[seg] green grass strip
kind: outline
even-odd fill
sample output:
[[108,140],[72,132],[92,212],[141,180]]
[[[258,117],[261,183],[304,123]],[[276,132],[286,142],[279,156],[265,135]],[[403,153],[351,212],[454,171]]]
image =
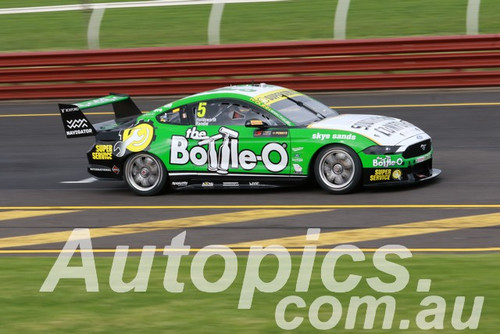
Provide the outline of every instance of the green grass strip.
[[[112,257],[96,257],[96,263],[100,292],[86,293],[83,279],[62,279],[53,293],[39,293],[40,289],[56,258],[36,257],[0,257],[0,296],[2,332],[9,333],[33,332],[40,333],[115,333],[119,332],[164,333],[272,333],[281,331],[276,324],[274,317],[276,305],[287,296],[296,295],[303,299],[307,306],[302,310],[291,305],[286,315],[288,321],[297,316],[305,318],[296,332],[305,333],[315,331],[308,319],[309,306],[319,296],[335,296],[343,305],[342,319],[332,331],[340,333],[353,333],[345,328],[346,315],[351,297],[372,295],[378,298],[384,295],[373,291],[366,283],[366,278],[376,276],[388,283],[395,279],[374,268],[369,254],[366,261],[353,263],[348,257],[342,257],[336,267],[335,277],[341,282],[351,274],[363,276],[362,282],[352,291],[347,293],[331,293],[322,284],[320,267],[323,256],[317,256],[308,292],[294,292],[301,256],[297,255],[292,256],[292,272],[286,285],[276,293],[255,293],[251,310],[237,310],[247,260],[245,256],[238,257],[238,275],[232,285],[225,291],[213,294],[201,292],[193,285],[190,275],[190,262],[193,257],[183,257],[178,280],[186,284],[182,293],[165,292],[163,282],[167,257],[156,255],[149,281],[147,292],[136,292],[117,293],[111,290],[108,283]],[[421,333],[414,320],[419,312],[436,306],[423,307],[419,305],[426,296],[434,295],[442,297],[446,302],[446,310],[443,322],[444,328],[440,333],[455,333],[451,323],[451,315],[456,296],[465,296],[466,300],[463,320],[469,317],[474,296],[484,296],[485,300],[477,333],[497,333],[500,326],[500,292],[498,280],[500,273],[500,254],[443,255],[417,254],[404,260],[392,256],[391,260],[402,265],[410,272],[410,282],[403,291],[392,294],[397,303],[392,329],[382,330],[382,312],[378,313],[373,328],[369,333],[398,333],[401,320],[410,320],[410,326],[404,333]],[[210,281],[217,281],[223,270],[223,261],[216,256],[209,259],[205,268],[205,277]],[[260,274],[265,281],[271,281],[276,273],[276,258],[268,257],[262,263]],[[137,272],[138,257],[130,257],[127,263],[125,281],[131,280]],[[419,279],[432,279],[431,292],[416,292]],[[319,312],[319,320],[326,321],[331,315],[332,309],[324,305]],[[364,315],[362,311],[358,315],[355,332],[363,329]],[[72,265],[79,265],[79,259],[74,259]]]
[[[291,0],[279,2],[226,4],[221,23],[221,44],[329,39],[333,39],[333,22],[338,0]],[[348,15],[346,35],[348,39],[365,38],[466,34],[466,16],[468,0],[357,0],[351,2]],[[188,45],[203,45],[208,43],[208,23],[211,5],[191,5],[124,9],[109,9],[105,12],[100,31],[100,48],[125,48]],[[62,12],[0,15],[0,51],[18,51],[87,49],[87,27],[90,16],[90,11]],[[479,33],[500,33],[500,21],[497,14],[500,10],[500,1],[482,0],[479,15]],[[78,4],[82,2],[75,0],[3,0],[0,8]]]

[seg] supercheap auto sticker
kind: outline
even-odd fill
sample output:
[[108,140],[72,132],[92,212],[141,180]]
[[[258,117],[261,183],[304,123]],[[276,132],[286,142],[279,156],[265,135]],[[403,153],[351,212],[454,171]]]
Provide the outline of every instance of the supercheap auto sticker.
[[369,181],[373,182],[378,181],[390,181],[392,176],[392,180],[400,180],[402,176],[402,171],[399,169],[375,169],[371,175],[369,177]]
[[117,157],[122,157],[127,150],[131,152],[139,152],[145,150],[154,139],[154,127],[149,123],[145,122],[141,122],[134,127],[124,130],[120,135],[122,140],[115,143],[114,148],[115,153]]
[[254,99],[258,100],[262,103],[267,104],[265,105],[270,105],[274,103],[285,99],[288,97],[292,97],[302,95],[304,95],[293,90],[287,89],[280,89],[275,91],[255,96]]
[[118,141],[114,145],[104,144],[96,144],[91,153],[91,158],[96,161],[103,160],[113,160],[113,155],[119,158],[124,156],[127,151],[134,152],[139,152],[145,150],[155,138],[153,125],[147,122],[141,122],[133,127],[124,130],[119,134],[122,140]]

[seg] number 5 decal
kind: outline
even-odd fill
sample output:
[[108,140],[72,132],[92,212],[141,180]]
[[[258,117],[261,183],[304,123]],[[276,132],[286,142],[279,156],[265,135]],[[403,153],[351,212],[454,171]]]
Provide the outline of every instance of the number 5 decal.
[[205,116],[206,112],[206,106],[207,102],[200,102],[197,109],[197,117],[202,118]]

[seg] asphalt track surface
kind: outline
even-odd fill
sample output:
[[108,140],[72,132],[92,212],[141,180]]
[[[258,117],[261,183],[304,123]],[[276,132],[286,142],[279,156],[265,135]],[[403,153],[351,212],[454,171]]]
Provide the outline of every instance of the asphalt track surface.
[[[130,192],[123,182],[101,181],[86,183],[62,183],[66,181],[81,181],[90,178],[86,171],[86,154],[94,138],[66,139],[56,105],[72,100],[54,101],[0,102],[0,126],[2,154],[0,161],[0,253],[11,254],[28,250],[28,254],[60,250],[71,230],[75,228],[91,228],[93,248],[111,252],[118,244],[138,249],[146,245],[155,245],[160,248],[170,244],[172,237],[187,230],[186,243],[194,249],[208,245],[223,244],[245,251],[249,245],[266,245],[268,240],[291,248],[306,244],[305,237],[308,228],[321,228],[320,246],[329,250],[333,245],[349,243],[367,250],[390,244],[401,244],[416,251],[449,251],[500,250],[500,89],[472,89],[468,90],[426,90],[311,94],[342,113],[368,113],[398,117],[414,123],[432,136],[435,150],[434,166],[444,172],[436,181],[409,187],[367,188],[351,195],[328,195],[316,185],[266,190],[230,190],[180,191],[153,197],[139,197]],[[174,98],[135,98],[142,111],[150,110]],[[90,115],[90,121],[95,122],[111,119],[111,115]]]

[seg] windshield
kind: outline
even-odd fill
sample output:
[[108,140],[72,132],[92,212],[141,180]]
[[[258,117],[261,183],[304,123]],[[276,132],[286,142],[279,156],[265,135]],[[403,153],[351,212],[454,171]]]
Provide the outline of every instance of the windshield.
[[313,122],[329,117],[338,115],[338,113],[327,106],[305,95],[298,95],[291,97],[283,94],[284,99],[278,101],[270,104],[270,107],[279,112],[297,125],[307,125]]

